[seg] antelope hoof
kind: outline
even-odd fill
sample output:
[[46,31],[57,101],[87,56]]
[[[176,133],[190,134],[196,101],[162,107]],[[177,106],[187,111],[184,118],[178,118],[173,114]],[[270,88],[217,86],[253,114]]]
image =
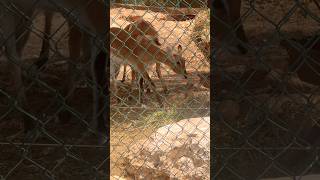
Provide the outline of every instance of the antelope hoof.
[[141,106],[141,108],[147,108],[147,105],[146,105],[142,103]]
[[161,97],[157,97],[157,100],[160,107],[163,108],[164,107],[164,103],[165,102],[161,101]]
[[164,88],[164,93],[166,94],[170,93],[169,92],[167,88]]
[[164,103],[163,102],[159,102],[159,104],[160,108],[164,108]]

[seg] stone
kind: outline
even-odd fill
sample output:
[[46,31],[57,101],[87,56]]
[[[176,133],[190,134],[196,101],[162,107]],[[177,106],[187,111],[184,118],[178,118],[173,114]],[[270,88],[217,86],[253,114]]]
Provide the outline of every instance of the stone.
[[195,180],[199,179],[204,180],[209,179],[210,169],[209,165],[210,157],[210,117],[201,117],[197,118],[185,119],[173,124],[170,124],[160,128],[147,139],[136,143],[130,148],[130,152],[126,155],[124,167],[128,178],[133,179],[191,179]]
[[125,180],[127,179],[117,176],[112,176],[111,175],[110,180]]

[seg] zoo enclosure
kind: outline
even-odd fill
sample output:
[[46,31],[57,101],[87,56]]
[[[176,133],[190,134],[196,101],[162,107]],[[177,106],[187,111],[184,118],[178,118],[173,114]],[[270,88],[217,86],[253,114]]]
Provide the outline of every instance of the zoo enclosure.
[[[128,82],[119,84],[119,93],[115,94],[114,101],[112,101],[111,112],[112,131],[111,134],[111,165],[115,175],[123,175],[123,171],[129,169],[122,165],[126,163],[123,157],[133,152],[133,147],[136,142],[145,142],[145,148],[149,145],[146,138],[152,134],[157,134],[157,128],[184,119],[209,116],[209,81],[208,77],[209,73],[209,54],[196,39],[205,44],[209,45],[209,9],[206,8],[207,4],[200,1],[193,1],[193,2],[202,4],[201,8],[192,8],[188,7],[180,8],[167,7],[166,3],[161,4],[155,3],[145,7],[142,5],[122,5],[116,4],[112,5],[110,18],[111,26],[126,29],[131,23],[128,17],[138,16],[149,22],[158,33],[161,50],[172,49],[174,54],[179,55],[185,59],[186,69],[188,73],[188,79],[187,81],[173,71],[171,67],[166,65],[161,65],[161,70],[163,78],[163,83],[155,77],[156,71],[154,66],[148,71],[157,88],[156,93],[160,96],[164,103],[164,107],[160,107],[153,93],[143,96],[146,107],[139,105],[139,88],[135,82],[130,82],[132,79],[128,69],[127,70]],[[136,175],[143,174],[145,169],[156,169],[154,171],[163,173],[167,175],[161,166],[157,168],[149,166],[148,158],[152,160],[152,156],[146,155],[146,157],[136,157],[137,163],[132,165]],[[152,53],[148,52],[148,48],[144,45],[145,53],[152,57],[156,57],[158,52]],[[190,174],[178,174],[174,175],[169,173],[171,177],[181,178]],[[118,77],[118,81],[122,79],[123,68],[122,67]],[[195,87],[188,87],[188,80],[195,84]],[[164,91],[163,84],[167,85],[168,91]],[[195,28],[201,26],[205,27],[199,31]],[[168,159],[164,153],[160,159]],[[179,44],[182,48],[182,52],[179,53]],[[157,172],[150,176],[156,178]],[[202,176],[208,177],[209,171]],[[168,126],[168,134],[172,131]],[[161,160],[160,164],[165,164],[165,161]],[[128,162],[134,162],[136,159],[132,159]],[[174,4],[172,0],[166,2]],[[208,132],[203,132],[205,137]],[[165,142],[166,135],[162,138]],[[201,86],[205,83],[206,87]],[[116,98],[121,100],[117,102]],[[123,133],[124,130],[129,133]],[[203,35],[198,38],[199,34]],[[208,139],[208,136],[203,138]]]
[[[83,57],[79,57],[79,62],[70,60],[68,41],[70,37],[70,29],[76,26],[68,27],[68,23],[61,14],[55,13],[52,19],[50,33],[45,32],[47,15],[37,11],[34,17],[21,13],[18,8],[1,2],[1,6],[20,17],[18,42],[22,41],[28,30],[32,31],[22,54],[23,63],[18,65],[23,68],[24,76],[23,80],[29,105],[23,109],[17,102],[17,98],[10,89],[11,73],[5,71],[8,63],[4,49],[1,49],[0,58],[0,90],[1,96],[0,101],[1,157],[0,178],[5,179],[83,179],[108,178],[108,159],[111,158],[111,173],[120,176],[124,176],[124,169],[120,162],[127,150],[136,139],[127,138],[135,134],[140,139],[145,139],[160,126],[186,118],[208,116],[209,112],[209,90],[199,86],[191,90],[186,88],[185,81],[178,78],[171,73],[166,74],[168,67],[163,68],[162,72],[168,87],[169,92],[167,95],[157,88],[157,93],[161,94],[163,100],[169,102],[165,107],[158,107],[153,97],[148,95],[144,97],[148,108],[140,107],[137,101],[137,89],[134,84],[126,83],[120,85],[120,102],[111,102],[111,157],[106,153],[106,147],[94,144],[98,136],[89,125],[92,115],[92,78],[86,74],[86,67],[90,67],[90,62],[83,61]],[[196,18],[197,13],[189,6],[175,14],[177,8],[168,14],[150,11],[145,14],[142,9],[137,13],[150,22],[160,31],[160,37],[164,45],[175,49],[179,43],[182,47],[182,57],[186,59],[186,66],[191,80],[195,83],[199,82],[199,75],[205,82],[208,74],[209,66],[206,55],[202,53],[197,44],[187,36],[193,33],[193,22],[192,18]],[[70,62],[79,79],[77,86],[73,94],[66,96],[63,92],[63,87],[68,76],[69,76],[67,66]],[[31,142],[25,143],[25,135],[23,131],[23,121],[25,117],[33,119],[37,124],[38,133]],[[50,40],[48,60],[39,70],[35,68],[35,62],[44,57],[40,52],[43,40]],[[118,8],[111,17],[110,22],[114,22],[114,17],[120,14],[128,15],[129,10]],[[200,1],[195,1],[198,7],[207,8],[206,4]],[[185,10],[190,17],[182,16]],[[0,42],[3,48],[7,39]],[[161,23],[168,23],[166,27],[161,27]],[[33,24],[30,29],[25,23]],[[160,87],[159,82],[155,80],[157,87]],[[160,23],[153,22],[152,17]],[[122,133],[125,129],[129,133]],[[162,18],[156,17],[159,13]],[[206,32],[208,35],[208,22]],[[204,39],[208,45],[208,39]],[[184,93],[190,93],[186,97]],[[115,95],[111,93],[111,99]],[[169,3],[175,7],[174,3]],[[150,3],[154,6],[159,5]],[[113,9],[111,5],[111,14]]]

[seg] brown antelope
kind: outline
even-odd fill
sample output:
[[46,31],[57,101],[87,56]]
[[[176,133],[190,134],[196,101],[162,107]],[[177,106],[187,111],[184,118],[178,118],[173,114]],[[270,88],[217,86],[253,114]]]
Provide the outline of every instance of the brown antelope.
[[[128,16],[125,20],[132,22],[124,28],[132,37],[136,38],[139,36],[145,36],[154,41],[155,44],[161,46],[158,33],[155,29],[150,22],[146,21],[140,16]],[[72,61],[80,59],[81,43],[81,32],[75,28],[69,23],[70,34],[69,35],[69,46],[70,58]],[[46,12],[45,15],[45,25],[44,38],[41,52],[40,56],[40,60],[36,62],[37,67],[41,67],[43,65],[48,61],[49,49],[48,35],[50,35],[50,31],[52,22],[52,13]],[[117,57],[113,56],[110,63],[111,69],[111,76],[118,76],[120,69],[121,64],[118,63],[124,63],[124,61],[120,61]],[[156,62],[156,71],[159,78],[162,83],[162,79],[160,67],[160,63]],[[66,88],[69,89],[73,89],[74,85],[73,83],[75,78],[70,78]],[[124,66],[124,71],[122,79],[122,83],[125,81],[127,64],[123,64]],[[132,83],[136,78],[136,73],[133,69],[132,74]],[[73,72],[73,67],[69,65],[69,72]],[[163,82],[163,88],[166,92],[167,88]],[[74,73],[70,73],[69,77],[72,77]]]
[[[137,38],[139,36],[145,36],[152,40],[153,40],[156,45],[161,46],[161,45],[159,41],[159,35],[157,31],[150,22],[146,21],[140,16],[128,16],[125,20],[132,22],[124,28],[133,38]],[[162,81],[161,70],[161,66],[159,62],[155,62],[156,66],[156,72],[158,77],[161,81],[163,83],[163,87],[164,91],[168,91],[165,85]],[[132,78],[132,83],[136,78],[136,71],[132,68],[131,74]],[[122,80],[123,83],[125,81],[127,64],[124,64],[124,70]],[[143,88],[139,90],[143,91]],[[144,79],[140,80],[143,81],[143,80]]]
[[[145,38],[149,39],[151,43],[159,48],[161,44],[159,42],[159,36],[157,32],[153,26],[148,22],[144,20],[139,16],[128,16],[128,20],[134,22],[125,27],[124,31],[133,38],[130,40],[141,41],[145,42],[146,40]],[[81,32],[77,28],[73,28],[72,29],[70,25],[70,34],[69,43],[70,59],[75,60],[79,59],[80,55],[81,48],[80,43],[81,45]],[[119,72],[120,64],[126,64],[124,60],[113,54],[111,55],[110,70],[111,77],[114,81]],[[173,56],[176,61],[180,63],[180,61],[185,72],[185,60],[182,58],[181,53],[182,49],[181,45],[178,45],[178,52],[177,54],[168,49],[167,51]],[[160,62],[154,61],[148,61],[148,66],[155,63],[156,67],[157,75],[162,83],[162,79],[160,69]],[[49,31],[50,28],[48,28],[51,24],[51,18],[46,18],[46,31]],[[71,80],[68,82],[69,88],[73,89],[73,85],[74,80],[72,77]],[[140,79],[140,92],[144,91],[143,90],[143,78]],[[136,71],[134,67],[132,73],[134,79]],[[166,86],[163,83],[163,87],[165,91],[167,90]],[[50,32],[46,32],[45,34],[50,34]],[[44,49],[40,52],[46,52]],[[115,83],[111,84],[116,87]],[[69,71],[71,72],[72,70],[70,67]],[[74,73],[70,73],[71,77]],[[47,45],[42,47],[48,47]],[[131,64],[133,63],[128,62]]]
[[[248,41],[244,31],[243,26],[241,20],[241,0],[215,0],[213,3],[213,7],[215,11],[213,20],[213,24],[215,35],[216,40],[215,44],[216,44],[219,52],[221,47],[227,48],[229,52],[237,54],[243,54],[247,53],[247,49],[236,39],[238,39],[245,43],[249,42]],[[232,28],[238,27],[234,33]]]
[[[92,76],[94,80],[94,117],[97,131],[105,136],[107,133],[107,128],[105,122],[105,113],[100,113],[101,109],[105,112],[107,105],[105,99],[98,96],[101,87],[105,96],[108,91],[106,75],[106,59],[107,57],[106,50],[103,44],[106,39],[106,33],[108,29],[106,22],[105,4],[98,0],[86,1],[88,0],[57,0],[53,1],[45,0],[0,0],[0,44],[4,43],[6,55],[10,62],[10,70],[13,76],[13,87],[16,94],[21,105],[27,104],[24,87],[22,81],[22,63],[21,54],[19,51],[19,44],[16,43],[17,37],[15,33],[19,28],[19,22],[23,20],[22,17],[26,15],[32,19],[34,10],[42,10],[52,12],[60,12],[70,22],[75,22],[76,25],[83,29],[84,34],[87,38],[86,46],[89,53],[87,56],[92,64]],[[34,123],[29,120],[25,120],[25,130],[28,132],[34,128]],[[95,44],[103,45],[100,48]],[[24,29],[30,28],[30,22],[29,26]],[[105,138],[99,140],[105,141]]]
[[[169,48],[169,47],[166,48],[166,52],[172,55],[176,60],[181,62],[185,62],[185,60],[182,56],[182,47],[179,43],[177,46],[178,47],[173,47]],[[162,78],[161,71],[161,65],[159,62],[155,62],[156,66],[156,71],[158,78],[162,84],[162,85],[163,90],[166,94],[168,91],[167,87]],[[141,76],[139,83],[140,91],[144,91],[143,86],[144,79]],[[133,68],[131,72],[132,72],[132,81],[138,78],[136,78],[137,71]],[[152,63],[146,67],[146,70],[149,71],[151,64],[155,64],[153,63]],[[150,92],[150,88],[147,87],[147,92]]]
[[[128,16],[126,19],[127,21],[132,22],[124,28],[132,37],[136,39],[139,36],[145,36],[152,40],[153,40],[156,45],[161,46],[161,45],[159,41],[159,35],[157,31],[150,22],[146,21],[140,16]],[[123,76],[122,81],[125,81],[126,68],[127,66],[128,65],[124,64],[124,72]],[[160,63],[156,63],[157,74],[158,72],[160,73]],[[135,71],[132,71],[132,79],[135,79]],[[159,78],[161,75],[161,74],[158,74]]]
[[[140,36],[144,36],[148,38],[153,41],[155,45],[161,46],[160,42],[159,41],[159,36],[158,32],[150,22],[146,21],[140,16],[129,16],[125,18],[125,19],[131,23],[124,28],[124,30],[128,32],[130,36],[136,39]],[[158,77],[162,83],[163,87],[164,90],[167,91],[167,89],[165,85],[162,80],[161,71],[161,66],[159,62],[155,62],[156,66],[156,72]],[[132,83],[137,79],[136,76],[137,72],[136,72],[133,67],[131,73],[132,79]],[[123,64],[124,68],[122,80],[123,83],[125,80],[127,68],[127,63]],[[115,69],[115,75],[118,76],[119,72],[120,69]],[[140,79],[140,84],[143,84],[143,78]],[[143,91],[142,85],[140,85],[140,91]],[[119,68],[119,65],[115,67]],[[150,90],[149,88],[146,90]]]
[[[125,60],[139,73],[140,73],[147,82],[151,87],[154,93],[156,93],[156,88],[154,84],[148,74],[146,70],[147,66],[156,62],[162,63],[168,65],[175,73],[183,75],[187,79],[187,73],[185,67],[185,60],[182,58],[177,58],[172,54],[160,49],[158,45],[154,44],[153,41],[144,36],[140,36],[137,40],[129,34],[126,30],[114,27],[113,26],[110,30],[111,54],[112,54]],[[162,103],[158,94],[156,94],[158,102]],[[140,91],[140,97],[143,95],[143,91]],[[141,98],[140,99],[140,103],[143,103]],[[169,51],[171,50],[167,49]]]
[[[41,50],[39,58],[39,60],[35,62],[35,64],[38,69],[42,67],[49,59],[50,41],[49,43],[51,31],[51,24],[53,17],[53,13],[49,11],[45,11],[47,12],[44,12],[45,22],[45,24],[43,36],[42,38],[43,38]],[[49,22],[51,23],[46,23]]]
[[[247,52],[247,51],[240,43],[235,40],[237,38],[244,42],[248,42],[241,21],[240,17],[241,5],[241,0],[232,0],[234,1],[226,0],[217,0],[213,2],[213,7],[215,10],[215,16],[213,22],[215,28],[216,38],[216,42],[218,53],[223,48],[220,48],[224,42],[227,49],[231,52],[238,54],[243,54]],[[132,35],[136,36],[140,34],[146,34],[144,26],[148,28],[151,35],[157,37],[157,33],[152,26],[145,26],[149,24],[145,20],[140,26],[129,25],[125,28],[129,31],[131,27],[138,27],[134,30],[131,29]],[[74,57],[79,57],[80,55],[79,50],[74,50],[79,48],[79,40],[78,36],[79,32],[70,32],[70,38],[75,37],[73,41],[69,41],[69,44],[73,43],[73,45],[68,45],[73,49],[70,49],[70,54],[75,53]],[[125,19],[134,23],[135,24],[142,19],[140,16],[130,16]],[[240,24],[234,34],[230,28],[236,24],[236,23]],[[156,71],[159,78],[161,74],[159,63],[156,66]],[[125,80],[126,70],[127,65],[124,65],[124,72],[122,80],[123,81]],[[209,51],[209,44],[205,44],[204,47],[208,53]],[[133,81],[136,73],[132,71]],[[160,44],[159,41],[154,41],[158,44]],[[116,74],[118,74],[119,70],[116,70]],[[73,59],[79,59],[77,58],[70,58]],[[165,85],[164,88],[166,90]],[[72,86],[71,84],[68,85]]]
[[[148,38],[153,41],[155,45],[161,46],[161,44],[159,41],[159,36],[158,31],[154,28],[150,22],[146,21],[140,16],[128,16],[125,20],[132,22],[132,23],[128,25],[123,29],[126,30],[131,36],[132,37],[138,39],[139,36],[144,36]],[[163,90],[166,92],[168,91],[167,88],[162,79],[161,70],[161,65],[159,62],[155,62],[156,66],[156,71],[157,75],[163,86]],[[184,62],[184,60],[182,57],[182,46],[179,44],[177,47],[177,52],[170,51],[176,59],[181,59],[180,61]],[[136,79],[136,72],[133,68],[132,73],[132,81]],[[122,81],[126,80],[125,79],[126,69],[126,65],[124,65],[124,74]],[[143,91],[142,87],[143,81],[143,77],[140,81],[140,91]],[[149,87],[146,91],[150,91]]]

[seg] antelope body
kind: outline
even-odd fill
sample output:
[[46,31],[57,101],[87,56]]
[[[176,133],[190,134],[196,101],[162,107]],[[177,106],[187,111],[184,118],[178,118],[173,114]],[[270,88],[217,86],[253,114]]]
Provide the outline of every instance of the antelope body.
[[[247,48],[243,47],[242,43],[246,43],[248,42],[247,38],[245,34],[241,20],[241,0],[216,0],[213,2],[213,6],[215,13],[213,20],[213,24],[215,35],[217,39],[216,44],[219,48],[222,47],[228,49],[228,51],[237,54],[243,54],[247,53]],[[236,26],[237,28],[234,34],[233,30]],[[239,40],[243,42],[239,42]]]
[[[132,37],[136,39],[140,36],[144,36],[148,38],[153,41],[156,45],[161,46],[160,42],[159,41],[159,35],[157,31],[152,25],[150,22],[143,20],[144,19],[140,16],[130,16],[126,18],[128,21],[132,22],[123,29],[128,32],[131,36]],[[156,71],[159,78],[160,80],[161,78],[161,71],[160,69],[161,67],[159,62],[155,62],[156,66]],[[125,79],[126,71],[127,64],[124,64],[124,71],[122,80],[124,83]],[[132,80],[134,80],[136,76],[136,74],[135,70],[132,70]],[[164,89],[166,89],[165,87],[164,85]]]
[[[124,28],[132,37],[137,38],[140,36],[145,36],[152,40],[157,45],[161,46],[158,33],[155,29],[150,22],[146,21],[140,16],[130,16],[126,19],[131,22],[132,22]],[[69,35],[69,42],[68,40],[69,45],[70,59],[75,62],[80,59],[81,44],[81,40],[82,36],[80,30],[73,26],[69,23],[70,34]],[[48,61],[49,49],[48,34],[49,36],[52,22],[52,13],[45,12],[45,27],[44,38],[41,52],[40,56],[40,60],[36,63],[39,68]],[[120,71],[121,65],[124,65],[124,71],[122,81],[125,81],[126,70],[127,64],[122,60],[115,56],[111,56],[110,68],[110,75],[117,77]],[[69,75],[70,79],[67,85],[66,89],[73,89],[75,84],[71,83],[75,81],[72,71],[75,68],[69,65]],[[161,70],[160,63],[155,62],[156,66],[156,71],[159,78],[162,82]],[[132,70],[132,80],[136,79],[136,71]],[[166,87],[163,83],[163,87],[166,91]],[[114,81],[116,78],[112,77]]]
[[[148,82],[154,92],[156,92],[155,86],[148,74],[146,70],[146,67],[156,62],[162,63],[168,65],[175,73],[184,75],[186,79],[187,73],[185,67],[185,60],[182,58],[178,58],[174,56],[174,55],[163,50],[157,45],[153,43],[153,41],[144,36],[141,36],[137,39],[133,37],[125,30],[115,27],[111,27],[110,31],[111,53],[121,58],[126,60],[137,72],[141,74],[144,79]],[[161,102],[160,98],[161,97],[157,96],[158,101]],[[140,95],[142,98],[142,91],[140,91]],[[142,104],[142,99],[140,99],[140,100]]]

